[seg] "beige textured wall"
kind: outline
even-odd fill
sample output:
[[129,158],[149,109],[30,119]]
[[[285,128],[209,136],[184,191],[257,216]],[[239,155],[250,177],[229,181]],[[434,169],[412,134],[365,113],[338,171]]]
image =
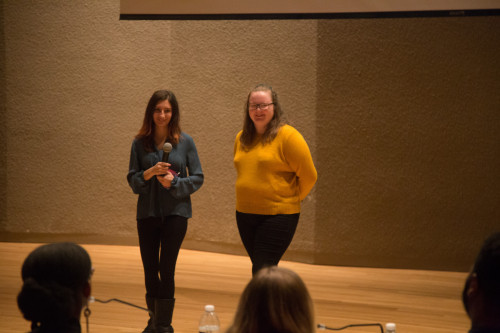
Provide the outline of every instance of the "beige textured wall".
[[304,203],[299,227],[286,259],[340,265],[466,270],[484,236],[500,226],[500,134],[500,66],[500,17],[322,20],[204,21],[120,21],[118,1],[54,1],[48,2],[5,0],[2,11],[2,89],[0,226],[1,240],[62,239],[109,243],[135,243],[135,198],[125,181],[131,141],[141,122],[146,103],[154,89],[171,88],[180,100],[182,128],[194,137],[206,177],[204,186],[192,197],[194,214],[183,247],[195,249],[244,254],[234,222],[234,172],[232,162],[233,139],[242,122],[243,104],[249,89],[261,81],[274,85],[292,124],[302,132],[309,144],[319,172],[318,184]]
[[349,264],[445,269],[468,268],[484,235],[500,227],[500,17],[468,17],[464,18],[420,18],[343,21],[321,21],[318,25],[319,44],[318,63],[319,72],[317,119],[317,160],[319,173],[329,178],[318,183],[317,200],[326,204],[317,207],[317,220],[328,219],[331,223],[320,223],[316,235],[316,262],[329,262],[334,256],[337,264]]

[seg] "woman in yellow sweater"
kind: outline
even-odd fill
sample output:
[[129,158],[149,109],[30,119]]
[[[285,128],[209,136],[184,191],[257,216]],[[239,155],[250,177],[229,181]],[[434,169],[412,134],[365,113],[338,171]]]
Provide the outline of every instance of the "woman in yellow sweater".
[[252,274],[255,275],[259,269],[268,266],[277,265],[291,242],[299,220],[301,202],[313,187],[317,179],[317,175],[308,146],[302,135],[293,127],[285,123],[283,112],[279,104],[277,95],[270,86],[258,85],[249,94],[246,103],[243,130],[237,134],[234,147],[234,164],[237,172],[236,189],[236,219],[241,239],[252,262]]

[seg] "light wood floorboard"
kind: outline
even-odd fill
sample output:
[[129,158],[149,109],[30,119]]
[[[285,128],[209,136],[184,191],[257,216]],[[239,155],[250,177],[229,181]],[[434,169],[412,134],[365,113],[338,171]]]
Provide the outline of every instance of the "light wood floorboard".
[[[336,327],[357,323],[377,323],[396,322],[398,333],[436,333],[467,332],[469,323],[460,300],[460,296],[466,273],[453,272],[322,266],[283,261],[279,265],[294,270],[303,278],[313,298],[317,322]],[[197,332],[197,324],[205,304],[214,304],[221,322],[222,332],[226,329],[232,320],[240,294],[251,276],[251,266],[248,257],[196,251],[182,249],[178,260],[176,274],[176,304],[173,324],[177,333]],[[103,300],[116,298],[145,307],[143,274],[139,250],[137,246],[95,245],[83,245],[91,255],[95,271],[92,281],[93,297]],[[29,331],[29,323],[23,319],[17,307],[16,298],[21,286],[20,269],[26,255],[39,244],[0,242],[0,331],[5,333]],[[90,333],[121,332],[125,333],[142,332],[147,320],[146,311],[115,302],[104,304],[96,302],[91,304]],[[348,328],[340,332],[352,333],[381,332],[376,327]]]

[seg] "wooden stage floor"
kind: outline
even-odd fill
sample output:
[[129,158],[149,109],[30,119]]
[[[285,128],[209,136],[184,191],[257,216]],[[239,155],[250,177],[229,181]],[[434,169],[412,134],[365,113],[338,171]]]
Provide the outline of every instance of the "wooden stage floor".
[[[468,332],[469,322],[460,300],[466,273],[456,272],[363,268],[313,265],[283,261],[279,265],[294,270],[303,278],[313,298],[317,322],[332,327],[340,327],[351,324],[396,322],[398,333],[445,333]],[[222,332],[227,328],[233,317],[240,294],[251,276],[251,266],[248,257],[196,251],[182,249],[178,259],[176,275],[176,302],[173,325],[177,333],[197,332],[197,325],[205,304],[214,304],[221,323]],[[101,301],[116,298],[145,308],[143,274],[138,246],[97,245],[83,245],[91,255],[95,271],[92,280],[93,296]],[[26,255],[39,244],[0,242],[0,333],[29,332],[29,323],[23,319],[17,307],[16,298],[21,286],[20,269]],[[90,320],[90,333],[141,333],[147,321],[147,312],[115,301],[106,304],[95,302],[90,305],[92,313]],[[377,333],[381,330],[375,326],[341,330],[347,333]]]

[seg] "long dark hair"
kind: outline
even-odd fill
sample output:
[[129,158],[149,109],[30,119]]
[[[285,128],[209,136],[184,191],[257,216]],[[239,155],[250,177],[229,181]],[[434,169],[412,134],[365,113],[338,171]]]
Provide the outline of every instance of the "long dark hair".
[[153,151],[155,143],[154,142],[155,128],[153,115],[157,104],[167,99],[171,105],[172,111],[172,116],[168,125],[168,134],[167,141],[175,145],[178,143],[181,135],[179,106],[177,100],[173,92],[168,90],[158,90],[153,93],[147,105],[142,126],[139,132],[136,136],[137,139],[142,139],[145,147],[146,151]]
[[250,97],[253,92],[262,91],[270,92],[274,109],[274,114],[266,129],[265,133],[261,137],[261,142],[265,144],[271,142],[276,136],[283,125],[287,123],[283,112],[278,100],[277,94],[270,85],[260,84],[251,90],[247,97],[244,110],[244,118],[243,131],[240,140],[243,149],[248,150],[255,144],[255,139],[257,135],[255,126],[249,115],[249,101]]
[[66,243],[55,243],[42,245],[31,252],[24,261],[22,268],[22,274],[23,286],[17,298],[18,306],[23,314],[24,318],[32,322],[32,330],[40,325],[52,328],[56,331],[81,312],[83,305],[83,289],[89,285],[89,280],[92,273],[91,261],[87,251],[77,244],[65,242]]

